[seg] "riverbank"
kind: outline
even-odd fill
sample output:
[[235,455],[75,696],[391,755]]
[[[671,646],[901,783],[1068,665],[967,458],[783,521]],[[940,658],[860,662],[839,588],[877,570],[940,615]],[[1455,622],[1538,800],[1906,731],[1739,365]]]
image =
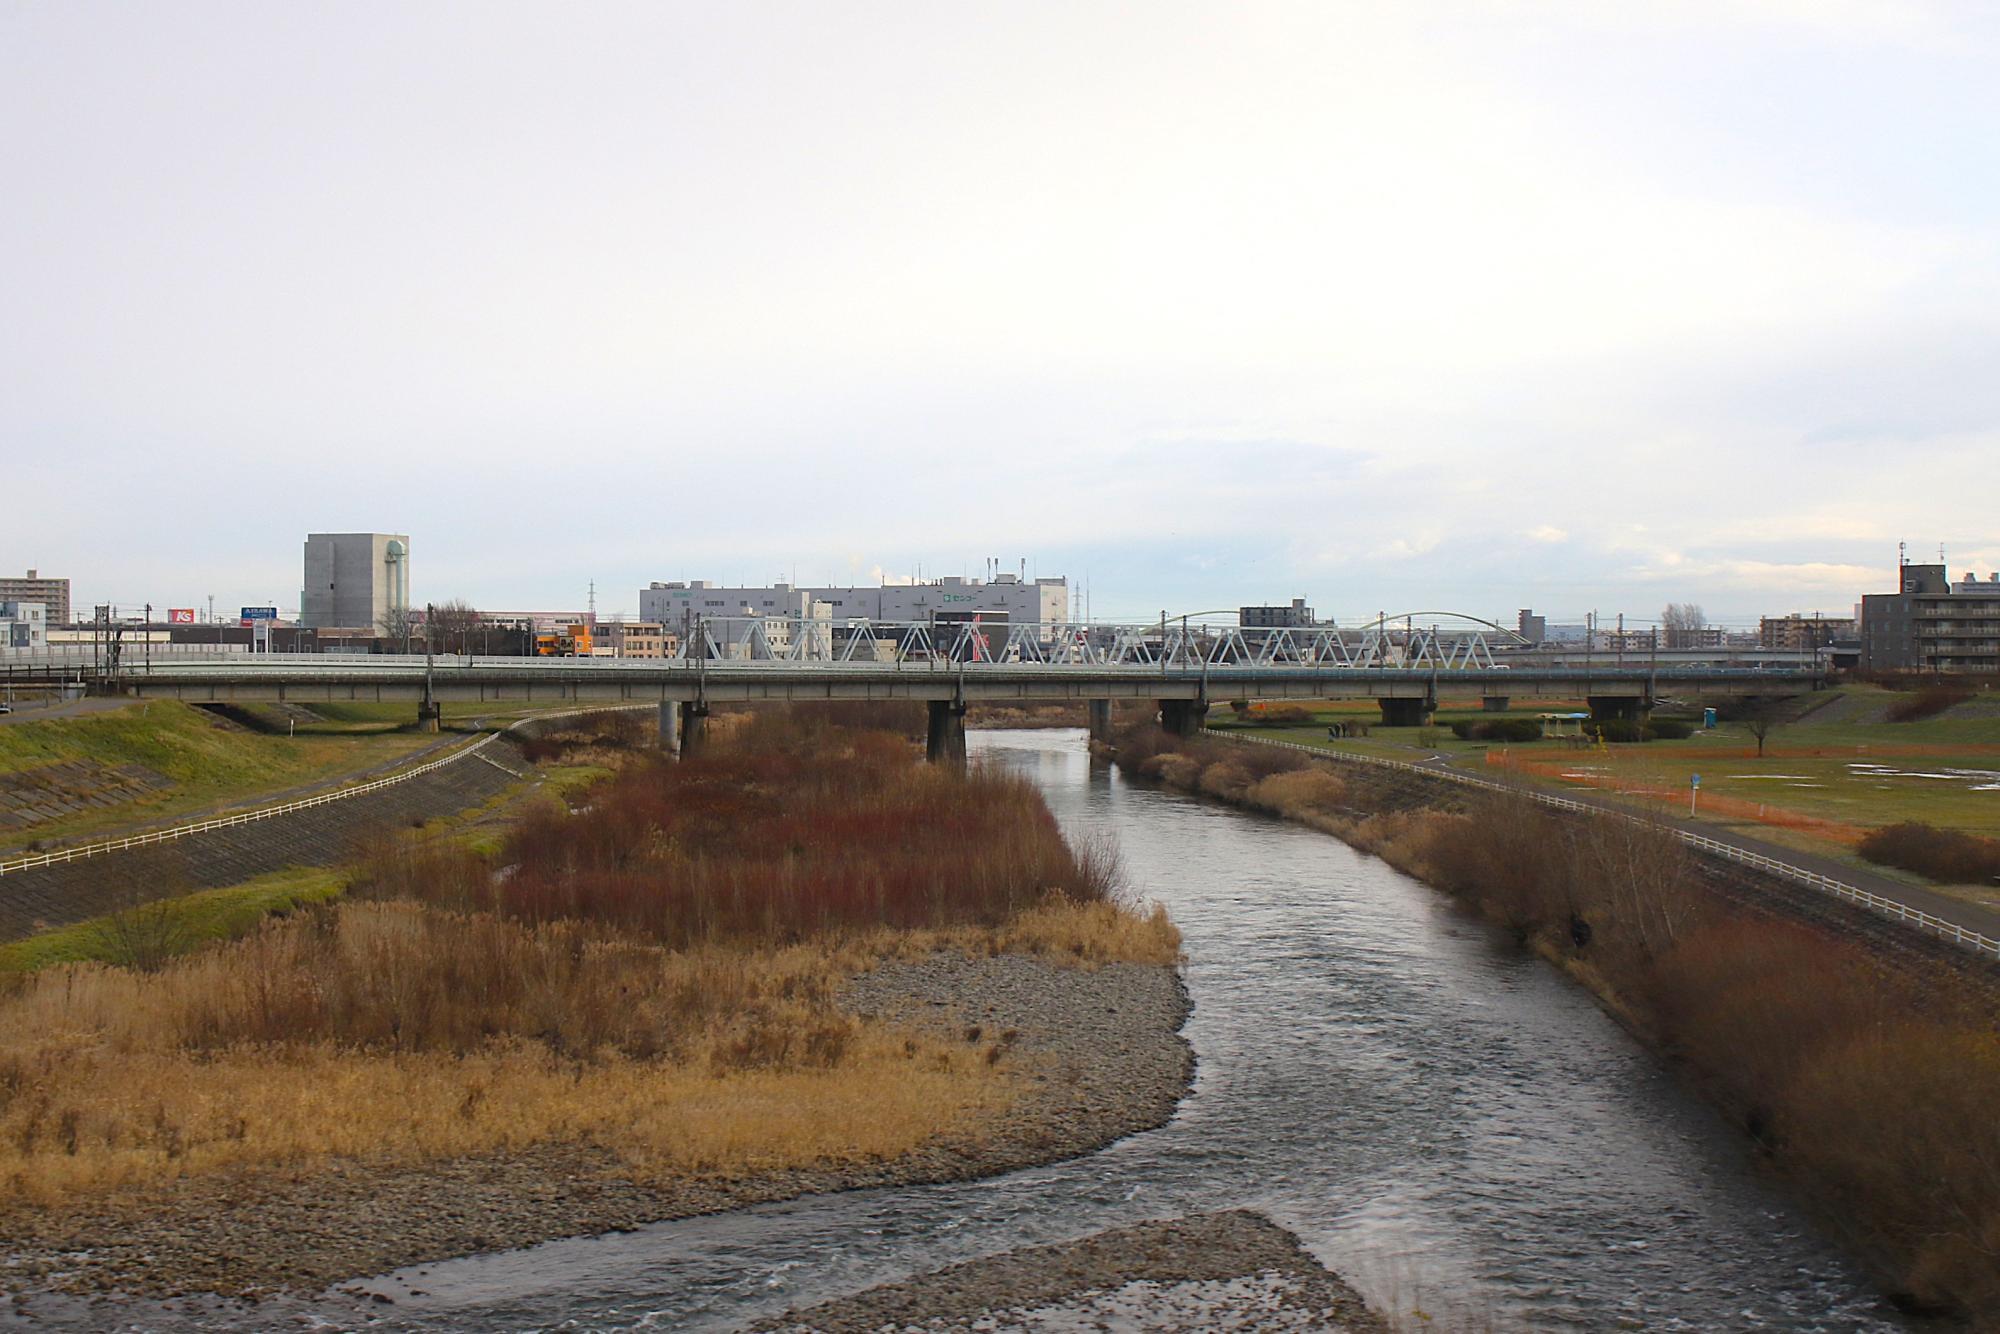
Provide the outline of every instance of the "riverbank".
[[1466,903],[1561,969],[1731,1118],[1821,1222],[1874,1270],[1886,1294],[1905,1308],[2000,1322],[2000,1273],[1991,1262],[2000,1228],[2000,1156],[1989,1108],[2000,1103],[2000,1015],[1990,977],[1938,967],[1928,952],[1907,950],[1750,893],[1725,870],[1704,863],[1664,832],[1634,822],[1550,812],[1517,795],[1476,793],[1404,770],[1315,762],[1295,752],[1134,728],[1109,750],[1129,773],[1326,831]]
[[954,1266],[752,1325],[753,1330],[847,1334],[974,1328],[984,1330],[1139,1327],[1163,1331],[1302,1329],[1369,1334],[1389,1328],[1349,1285],[1317,1263],[1292,1234],[1256,1212],[1241,1210],[1135,1225],[1056,1245],[1022,1249]]
[[508,1249],[819,1192],[963,1179],[1069,1158],[1162,1123],[1171,1115],[1192,1073],[1192,1056],[1179,1032],[1188,1004],[1174,969],[1159,965],[1109,964],[1091,970],[1014,953],[979,957],[943,953],[882,965],[851,980],[840,1003],[856,1017],[948,1038],[1011,1072],[1020,1091],[989,1119],[934,1138],[891,1160],[778,1171],[696,1174],[669,1180],[639,1180],[615,1154],[589,1144],[541,1145],[524,1151],[411,1166],[355,1160],[279,1173],[242,1171],[192,1179],[65,1208],[11,1208],[0,1215],[8,1258],[2,1282],[8,1292],[118,1292],[156,1296],[203,1292],[243,1295],[313,1291],[352,1278],[478,1252]]

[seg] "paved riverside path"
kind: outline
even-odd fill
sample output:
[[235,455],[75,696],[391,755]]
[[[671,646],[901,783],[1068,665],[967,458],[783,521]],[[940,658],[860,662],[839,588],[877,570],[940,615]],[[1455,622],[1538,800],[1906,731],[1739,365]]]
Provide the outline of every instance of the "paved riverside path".
[[332,865],[348,859],[367,838],[478,806],[516,781],[525,769],[518,750],[501,741],[430,772],[375,792],[270,818],[186,836],[176,840],[0,876],[0,939],[16,939],[42,929],[99,916],[136,901],[232,884],[287,867]]

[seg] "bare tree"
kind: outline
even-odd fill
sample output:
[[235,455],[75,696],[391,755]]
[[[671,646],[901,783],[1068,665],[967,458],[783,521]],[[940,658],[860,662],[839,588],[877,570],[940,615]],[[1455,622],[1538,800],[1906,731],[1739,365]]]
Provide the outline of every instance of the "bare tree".
[[432,606],[429,615],[429,627],[437,651],[448,653],[467,653],[476,642],[482,620],[481,613],[468,602],[460,598]]
[[1664,635],[1664,648],[1693,647],[1698,634],[1707,624],[1704,611],[1698,603],[1669,603],[1662,611],[1661,624]]
[[399,651],[407,651],[412,640],[417,637],[421,618],[409,608],[392,605],[378,618],[376,629],[383,638],[395,641]]
[[1783,722],[1778,713],[1778,701],[1753,698],[1745,702],[1744,726],[1757,743],[1757,758],[1764,758],[1766,737]]

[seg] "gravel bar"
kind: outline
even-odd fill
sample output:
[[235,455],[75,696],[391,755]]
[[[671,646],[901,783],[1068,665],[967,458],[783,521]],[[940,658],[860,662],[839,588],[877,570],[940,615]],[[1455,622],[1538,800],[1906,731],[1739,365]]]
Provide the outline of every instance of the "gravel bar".
[[751,1327],[756,1330],[855,1334],[947,1330],[1136,1329],[1170,1331],[1297,1329],[1372,1332],[1389,1328],[1350,1287],[1306,1252],[1294,1235],[1254,1211],[1230,1211],[1141,1224],[1060,1244],[1023,1249],[964,1263],[805,1309]]
[[[587,1146],[550,1146],[511,1156],[398,1169],[354,1161],[206,1176],[58,1210],[17,1207],[0,1215],[0,1292],[29,1295],[14,1313],[32,1314],[35,1293],[228,1294],[247,1296],[313,1292],[347,1280],[456,1256],[515,1248],[818,1192],[971,1178],[1072,1157],[1165,1122],[1185,1090],[1194,1063],[1180,1029],[1190,1006],[1176,971],[1162,966],[1117,964],[1086,971],[1016,954],[976,958],[940,955],[889,963],[852,981],[845,1004],[858,1013],[962,1037],[973,1027],[1014,1048],[1033,1075],[1029,1093],[984,1134],[940,1138],[894,1161],[739,1178],[637,1184],[608,1154]],[[256,1308],[240,1307],[244,1323],[256,1323]]]

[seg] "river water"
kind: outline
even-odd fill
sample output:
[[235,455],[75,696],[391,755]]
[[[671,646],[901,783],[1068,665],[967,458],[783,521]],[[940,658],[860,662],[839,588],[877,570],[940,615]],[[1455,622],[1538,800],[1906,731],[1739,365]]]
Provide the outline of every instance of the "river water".
[[1136,891],[1166,903],[1185,934],[1197,1082],[1171,1124],[1079,1160],[984,1181],[839,1194],[431,1266],[387,1287],[399,1297],[389,1322],[435,1328],[720,1328],[977,1256],[1069,1238],[1151,1217],[1244,1206],[1265,1210],[1384,1311],[1429,1313],[1428,1328],[1850,1331],[1905,1327],[1756,1173],[1740,1137],[1683,1092],[1577,988],[1422,885],[1322,834],[1138,785],[1089,760],[1081,732],[974,733],[975,753],[1031,775],[1072,833],[1115,837]]

